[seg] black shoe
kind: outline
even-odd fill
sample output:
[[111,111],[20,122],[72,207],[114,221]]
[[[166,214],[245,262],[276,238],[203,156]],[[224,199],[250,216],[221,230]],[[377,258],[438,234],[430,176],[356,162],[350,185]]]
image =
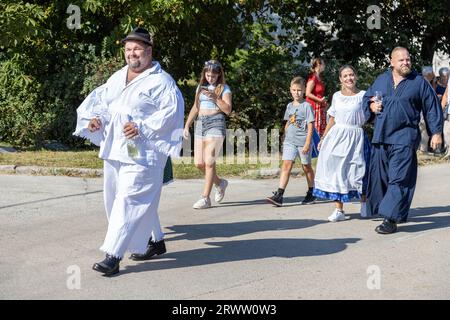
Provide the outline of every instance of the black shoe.
[[388,234],[395,233],[397,230],[397,225],[395,221],[393,220],[387,219],[385,218],[383,222],[378,226],[375,229],[376,232],[380,234]]
[[107,254],[105,259],[101,262],[93,264],[93,270],[95,270],[99,272],[104,273],[105,276],[110,276],[115,274],[119,272],[119,267],[120,261],[121,259],[113,257],[113,256]]
[[407,217],[403,217],[396,223],[398,224],[402,224],[407,222]]
[[136,261],[149,260],[152,256],[156,255],[160,255],[166,253],[166,248],[164,240],[161,240],[157,242],[153,242],[150,240],[145,253],[143,254],[139,254],[135,253],[131,254],[130,259]]
[[314,204],[316,199],[316,197],[311,193],[313,192],[308,191],[304,199],[301,204]]
[[278,207],[281,207],[283,202],[283,195],[281,194],[277,191],[273,192],[273,197],[267,197],[266,200],[271,203]]

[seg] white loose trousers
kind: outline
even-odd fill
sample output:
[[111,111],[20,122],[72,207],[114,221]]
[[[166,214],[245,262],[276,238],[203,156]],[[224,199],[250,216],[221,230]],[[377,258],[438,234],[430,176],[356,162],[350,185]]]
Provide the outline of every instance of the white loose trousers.
[[123,258],[126,251],[142,254],[146,251],[148,240],[151,236],[154,241],[158,241],[162,239],[164,235],[161,228],[157,210],[159,203],[161,193],[164,167],[160,166],[144,166],[137,164],[127,164],[112,160],[104,160],[104,201],[108,222],[108,230],[103,244],[100,249],[106,253],[118,258]]

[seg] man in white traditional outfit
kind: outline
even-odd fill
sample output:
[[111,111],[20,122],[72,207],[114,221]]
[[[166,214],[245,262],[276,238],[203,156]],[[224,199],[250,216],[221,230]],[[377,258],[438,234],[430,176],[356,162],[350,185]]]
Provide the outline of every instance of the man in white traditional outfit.
[[77,109],[77,127],[74,134],[89,139],[95,144],[100,146],[99,157],[104,159],[104,201],[108,222],[108,230],[103,244],[100,249],[106,253],[106,259],[93,265],[93,269],[109,276],[119,272],[119,263],[127,250],[138,256],[148,253],[149,238],[154,242],[149,244],[157,254],[165,253],[164,237],[157,212],[163,181],[163,170],[168,156],[178,157],[180,153],[184,113],[184,104],[182,94],[171,76],[163,70],[158,62],[152,60],[152,40],[147,30],[137,27],[121,41],[125,47],[126,66],[112,75],[107,82],[93,91]]

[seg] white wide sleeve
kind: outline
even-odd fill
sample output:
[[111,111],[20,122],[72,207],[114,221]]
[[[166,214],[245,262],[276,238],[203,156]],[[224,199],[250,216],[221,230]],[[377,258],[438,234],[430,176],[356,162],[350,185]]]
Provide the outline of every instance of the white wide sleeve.
[[88,139],[95,145],[99,146],[103,138],[104,134],[104,130],[106,119],[101,119],[102,123],[101,129],[94,132],[90,132],[87,127],[90,121],[93,117],[93,107],[105,100],[104,96],[103,98],[101,93],[105,92],[105,85],[102,85],[91,92],[77,109],[77,121],[76,128],[73,135]]
[[184,101],[181,93],[175,85],[170,85],[161,96],[160,95],[158,110],[154,112],[147,118],[137,122],[138,128],[141,135],[151,144],[155,146],[158,151],[175,158],[179,157],[181,149],[184,117]]

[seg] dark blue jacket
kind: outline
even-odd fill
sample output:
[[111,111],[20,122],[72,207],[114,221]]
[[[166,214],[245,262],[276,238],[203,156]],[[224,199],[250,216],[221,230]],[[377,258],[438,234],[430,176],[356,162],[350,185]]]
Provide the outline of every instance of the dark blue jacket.
[[[427,128],[428,134],[442,133],[443,125],[443,115],[439,100],[435,92],[429,83],[420,75],[413,71],[394,88],[393,78],[391,68],[384,73],[379,75],[372,85],[368,88],[363,98],[363,106],[366,119],[371,120],[375,118],[372,143],[396,144],[403,145],[410,145],[417,148],[420,142],[420,132],[419,128],[420,114],[422,111]],[[370,111],[370,99],[374,94],[375,91],[381,91],[383,95],[383,109],[381,113],[376,115]]]

